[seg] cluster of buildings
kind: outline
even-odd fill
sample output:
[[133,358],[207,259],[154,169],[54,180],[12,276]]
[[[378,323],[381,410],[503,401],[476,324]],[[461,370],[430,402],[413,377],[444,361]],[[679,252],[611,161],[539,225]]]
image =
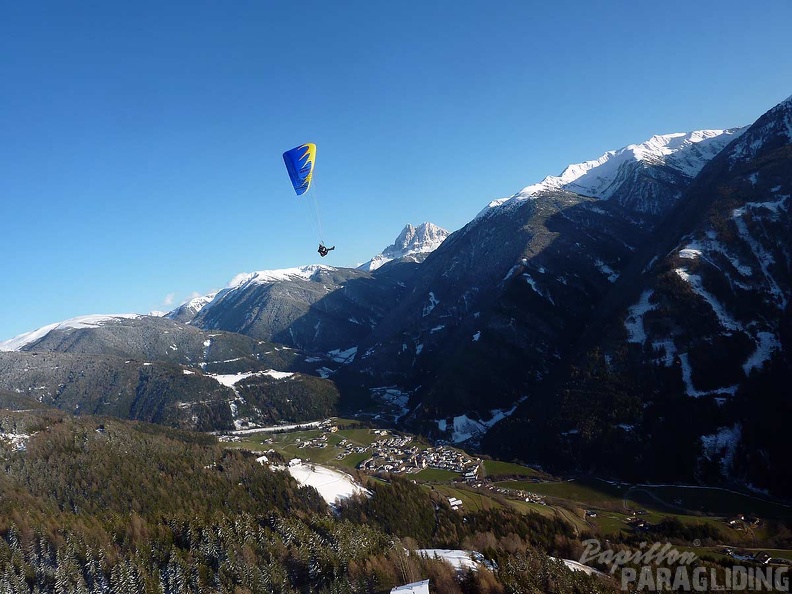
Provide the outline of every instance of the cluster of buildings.
[[760,527],[762,523],[760,518],[754,515],[737,514],[736,516],[729,518],[726,522],[729,526],[737,530],[745,530],[752,527]]
[[299,448],[326,448],[328,444],[327,438],[327,434],[322,434],[317,437],[309,440],[304,440],[300,441],[298,437],[299,444]]
[[354,448],[344,445],[352,451],[362,450],[371,453],[370,457],[360,463],[357,468],[370,473],[415,473],[427,468],[434,468],[443,469],[462,474],[467,478],[475,479],[478,475],[480,460],[469,456],[463,452],[445,446],[429,447],[420,447],[412,442],[412,436],[387,435],[366,447],[360,447]]
[[481,483],[473,486],[479,486],[496,492],[510,498],[523,500],[527,502],[546,505],[545,496],[537,494],[532,492],[519,489],[511,489],[502,487],[498,487],[491,483]]
[[448,500],[450,506],[452,510],[457,511],[463,507],[463,502],[459,498],[453,497],[449,497]]
[[339,442],[338,446],[344,448],[336,457],[336,459],[340,460],[351,454],[356,453],[363,453],[368,451],[368,446],[358,446],[351,444],[347,439],[343,439]]
[[758,551],[736,550],[731,547],[724,547],[721,552],[729,556],[738,561],[750,562],[762,565],[792,565],[790,560],[778,557],[774,558],[764,551]]

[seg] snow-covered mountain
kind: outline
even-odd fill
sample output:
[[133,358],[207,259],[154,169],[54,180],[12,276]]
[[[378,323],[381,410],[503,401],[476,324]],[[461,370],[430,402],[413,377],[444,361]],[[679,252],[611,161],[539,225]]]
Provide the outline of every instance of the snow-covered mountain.
[[171,311],[166,313],[165,317],[186,323],[190,323],[199,313],[216,305],[228,297],[247,287],[259,285],[267,285],[280,282],[286,282],[294,280],[309,280],[320,272],[325,271],[329,272],[335,270],[333,267],[321,265],[308,265],[304,266],[282,269],[266,270],[236,274],[224,289],[191,299]]
[[[657,478],[695,477],[700,480],[735,480],[789,494],[788,476],[792,469],[786,451],[784,419],[792,413],[787,385],[792,378],[792,326],[789,313],[792,284],[792,99],[768,111],[709,161],[684,190],[676,204],[640,243],[632,245],[609,291],[591,294],[591,310],[573,349],[562,355],[562,363],[539,385],[531,402],[487,436],[486,445],[502,448],[500,454],[542,450],[544,460],[565,458],[579,467],[617,460],[618,473],[639,476],[650,468]],[[550,286],[537,282],[537,287],[561,302]],[[615,455],[629,450],[631,460]]]
[[[623,206],[636,212],[648,215],[663,215],[674,205],[685,185],[691,181],[711,159],[745,131],[747,127],[720,130],[703,130],[686,133],[675,133],[655,136],[642,143],[629,145],[620,149],[609,151],[595,159],[567,166],[559,176],[547,176],[540,182],[527,186],[511,197],[493,201],[478,216],[485,215],[493,208],[505,205],[514,206],[516,202],[536,197],[549,192],[562,190],[602,200],[615,199]],[[668,192],[673,187],[677,192]]]
[[[790,120],[784,103],[747,128],[655,136],[647,142],[607,153],[603,158],[568,167],[562,175],[528,187],[509,199],[494,203],[462,229],[450,235],[416,270],[403,297],[358,346],[358,355],[348,370],[410,395],[402,421],[440,438],[457,439],[459,418],[489,428],[484,443],[503,456],[592,467],[606,465],[608,448],[636,451],[653,458],[648,467],[663,477],[694,476],[705,438],[741,422],[744,443],[748,434],[742,413],[724,404],[745,398],[752,375],[768,373],[779,354],[785,352],[783,321],[791,292],[788,195],[792,194]],[[662,462],[638,436],[660,433],[673,456],[684,456],[690,466]],[[680,412],[689,422],[684,438],[669,424]],[[495,423],[496,411],[510,410],[526,394],[530,397],[508,418]],[[630,472],[645,472],[638,455]],[[628,466],[616,456],[611,468]]]
[[[67,408],[86,402],[108,414],[106,381],[118,382],[126,403],[118,412],[144,418],[134,394],[145,393],[148,418],[159,418],[157,399],[167,394],[169,417],[187,424],[193,415],[179,408],[187,394],[207,394],[214,407],[200,425],[237,422],[228,403],[234,396],[200,373],[259,373],[276,367],[271,357],[292,353],[283,369],[325,376],[338,387],[349,411],[385,400],[398,401],[399,421],[440,440],[479,439],[486,450],[508,459],[518,458],[560,468],[595,469],[639,479],[691,479],[722,471],[773,489],[773,471],[784,465],[783,419],[792,415],[792,403],[781,389],[792,380],[790,302],[792,287],[792,97],[746,128],[662,135],[573,166],[492,205],[452,235],[430,224],[406,227],[393,244],[360,268],[313,266],[239,274],[222,290],[184,304],[163,318],[117,319],[77,328],[69,324],[5,342],[19,352],[0,353],[0,389],[30,393],[45,385],[48,401]],[[269,386],[260,389],[256,406],[265,411]],[[156,377],[144,361],[157,359]]]
[[89,315],[76,317],[65,321],[48,325],[30,332],[25,333],[4,341],[0,341],[0,351],[18,351],[44,338],[52,332],[64,331],[70,329],[97,328],[107,323],[124,319],[135,319],[141,316],[138,314],[115,314],[113,315]]
[[417,226],[407,225],[393,243],[367,263],[355,269],[316,265],[237,274],[223,290],[191,301],[168,313],[167,317],[208,329],[221,329],[325,353],[335,349],[347,350],[371,331],[404,290],[405,271],[378,273],[378,281],[369,274],[389,262],[420,262],[440,245],[450,233],[429,222]]
[[177,308],[164,314],[164,316],[177,321],[188,323],[207,305],[216,297],[219,291],[214,291],[208,294],[195,297],[178,306]]
[[656,135],[644,143],[630,145],[618,150],[607,152],[597,159],[567,166],[560,176],[549,176],[540,182],[526,187],[519,192],[517,196],[532,196],[544,191],[562,189],[583,195],[604,199],[610,198],[617,189],[620,182],[624,177],[624,168],[633,166],[638,163],[653,165],[665,164],[684,173],[691,179],[697,175],[706,164],[730,142],[744,131],[744,128],[724,130],[704,130],[687,133]]
[[281,343],[293,347],[323,353],[336,349],[346,350],[370,332],[387,310],[404,290],[397,280],[386,278],[374,279],[370,273],[356,269],[314,265],[288,269],[264,271],[238,275],[191,319],[185,321],[204,330],[223,330],[243,334],[257,339]]
[[404,261],[421,262],[430,253],[436,249],[449,235],[448,231],[429,222],[425,222],[415,227],[410,224],[406,225],[393,244],[385,248],[382,252],[357,268],[368,271],[373,271],[392,261]]
[[246,285],[267,284],[278,282],[296,280],[309,280],[314,277],[319,273],[323,271],[329,272],[335,270],[333,267],[322,265],[307,265],[305,266],[281,269],[257,271],[250,273],[241,273],[235,276],[229,283],[227,289],[230,290],[236,290]]
[[[214,316],[208,312],[212,308],[233,302],[240,294],[253,288],[292,282],[324,282],[328,276],[342,274],[342,269],[324,265],[308,265],[298,267],[241,273],[237,274],[224,289],[191,299],[164,315],[170,319],[190,323],[199,316],[203,323]],[[448,231],[429,222],[424,222],[416,227],[408,223],[393,243],[357,269],[370,272],[378,269],[388,262],[420,262],[440,245],[449,235]]]
[[5,342],[0,353],[0,392],[15,394],[32,406],[53,406],[78,414],[102,414],[162,423],[200,430],[226,429],[254,424],[271,424],[280,420],[299,421],[333,413],[338,395],[334,385],[312,373],[316,366],[307,362],[304,354],[296,350],[230,332],[206,331],[165,317],[136,315],[94,316],[81,317],[50,325]]

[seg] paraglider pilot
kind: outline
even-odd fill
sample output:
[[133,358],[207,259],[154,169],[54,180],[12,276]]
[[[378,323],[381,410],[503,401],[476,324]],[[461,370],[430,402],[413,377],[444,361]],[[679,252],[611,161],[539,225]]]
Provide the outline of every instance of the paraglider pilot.
[[320,242],[318,250],[318,253],[323,257],[327,256],[328,252],[334,250],[335,246],[328,248],[323,245]]

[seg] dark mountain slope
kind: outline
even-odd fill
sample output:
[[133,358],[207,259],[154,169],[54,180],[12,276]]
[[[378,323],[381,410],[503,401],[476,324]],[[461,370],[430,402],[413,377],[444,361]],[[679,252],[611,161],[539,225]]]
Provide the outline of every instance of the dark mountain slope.
[[713,480],[736,473],[746,482],[778,488],[778,480],[768,482],[768,459],[783,467],[783,446],[757,428],[771,426],[775,413],[789,408],[789,397],[767,387],[790,379],[788,357],[789,296],[792,292],[792,219],[790,213],[792,190],[792,106],[788,101],[767,113],[704,168],[682,201],[636,256],[601,304],[576,347],[578,354],[509,420],[487,436],[486,445],[509,455],[525,456],[571,467],[607,469],[639,478],[706,478]]
[[[211,378],[197,373],[186,374],[182,366],[161,362],[146,363],[109,357],[55,353],[2,352],[0,356],[0,389],[15,390],[40,403],[78,414],[102,414],[204,430],[234,427],[228,403],[233,397],[230,390]],[[200,408],[200,414],[193,410],[193,406]]]
[[[428,415],[471,409],[483,411],[513,403],[527,386],[541,379],[565,349],[571,337],[580,331],[597,296],[606,290],[632,248],[629,242],[639,242],[642,229],[596,205],[591,199],[560,191],[495,209],[451,236],[417,269],[409,294],[386,316],[359,349],[364,352],[353,365],[380,381],[422,386],[415,398],[422,400]],[[489,391],[486,399],[481,398],[481,390]]]
[[112,317],[87,327],[75,327],[64,325],[48,332],[42,337],[23,346],[20,350],[27,352],[59,352],[83,355],[94,355],[118,357],[141,361],[156,361],[177,364],[213,372],[226,373],[271,368],[286,370],[299,365],[299,354],[270,343],[266,343],[234,333],[222,332],[205,332],[198,328],[161,317],[139,316],[131,318]]
[[270,424],[280,421],[300,421],[335,413],[338,393],[331,381],[298,373],[315,367],[298,351],[238,334],[219,331],[208,332],[166,318],[139,316],[131,318],[111,317],[90,324],[62,324],[16,351],[0,352],[0,387],[32,401],[78,414],[103,414],[201,430],[229,429],[252,424]]
[[401,294],[401,286],[384,274],[376,279],[371,273],[354,269],[336,269],[322,266],[297,268],[293,274],[280,274],[274,279],[271,272],[254,273],[248,280],[223,291],[207,306],[202,309],[191,323],[199,328],[224,330],[241,333],[257,339],[277,342],[311,351],[324,352],[353,345],[370,332]]

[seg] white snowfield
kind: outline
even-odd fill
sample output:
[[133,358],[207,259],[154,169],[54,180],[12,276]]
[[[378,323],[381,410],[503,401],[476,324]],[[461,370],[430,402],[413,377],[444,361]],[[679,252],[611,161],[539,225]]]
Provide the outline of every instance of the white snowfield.
[[95,328],[112,321],[120,319],[135,319],[142,316],[139,314],[93,314],[73,318],[57,323],[51,324],[30,332],[24,333],[5,341],[0,341],[0,351],[18,351],[24,347],[42,338],[54,330],[63,329]]
[[480,552],[471,550],[437,549],[418,549],[413,552],[428,559],[439,559],[448,562],[457,572],[477,571],[481,566],[492,569],[492,563],[485,558]]
[[[258,433],[271,433],[298,430],[312,429],[330,422],[330,418],[326,420],[305,422],[293,424],[276,425],[260,427],[255,427],[247,429],[240,429],[228,432],[228,434],[236,436],[252,435]],[[218,432],[213,433],[217,435],[221,435],[224,433]]]
[[357,493],[369,493],[364,488],[353,480],[351,476],[329,468],[311,464],[301,463],[288,467],[288,471],[301,485],[314,487],[328,504],[333,505],[340,499],[345,499]]
[[419,549],[415,551],[418,555],[431,559],[440,559],[445,561],[452,565],[457,571],[465,571],[469,569],[473,570],[477,569],[478,563],[473,559],[474,551],[441,549]]
[[292,377],[295,373],[287,372],[282,372],[270,369],[270,370],[255,372],[245,372],[233,374],[208,374],[206,375],[213,378],[222,385],[233,388],[238,382],[250,377],[267,376],[276,379],[287,379]]
[[420,581],[395,587],[391,589],[390,594],[429,594],[429,579]]

